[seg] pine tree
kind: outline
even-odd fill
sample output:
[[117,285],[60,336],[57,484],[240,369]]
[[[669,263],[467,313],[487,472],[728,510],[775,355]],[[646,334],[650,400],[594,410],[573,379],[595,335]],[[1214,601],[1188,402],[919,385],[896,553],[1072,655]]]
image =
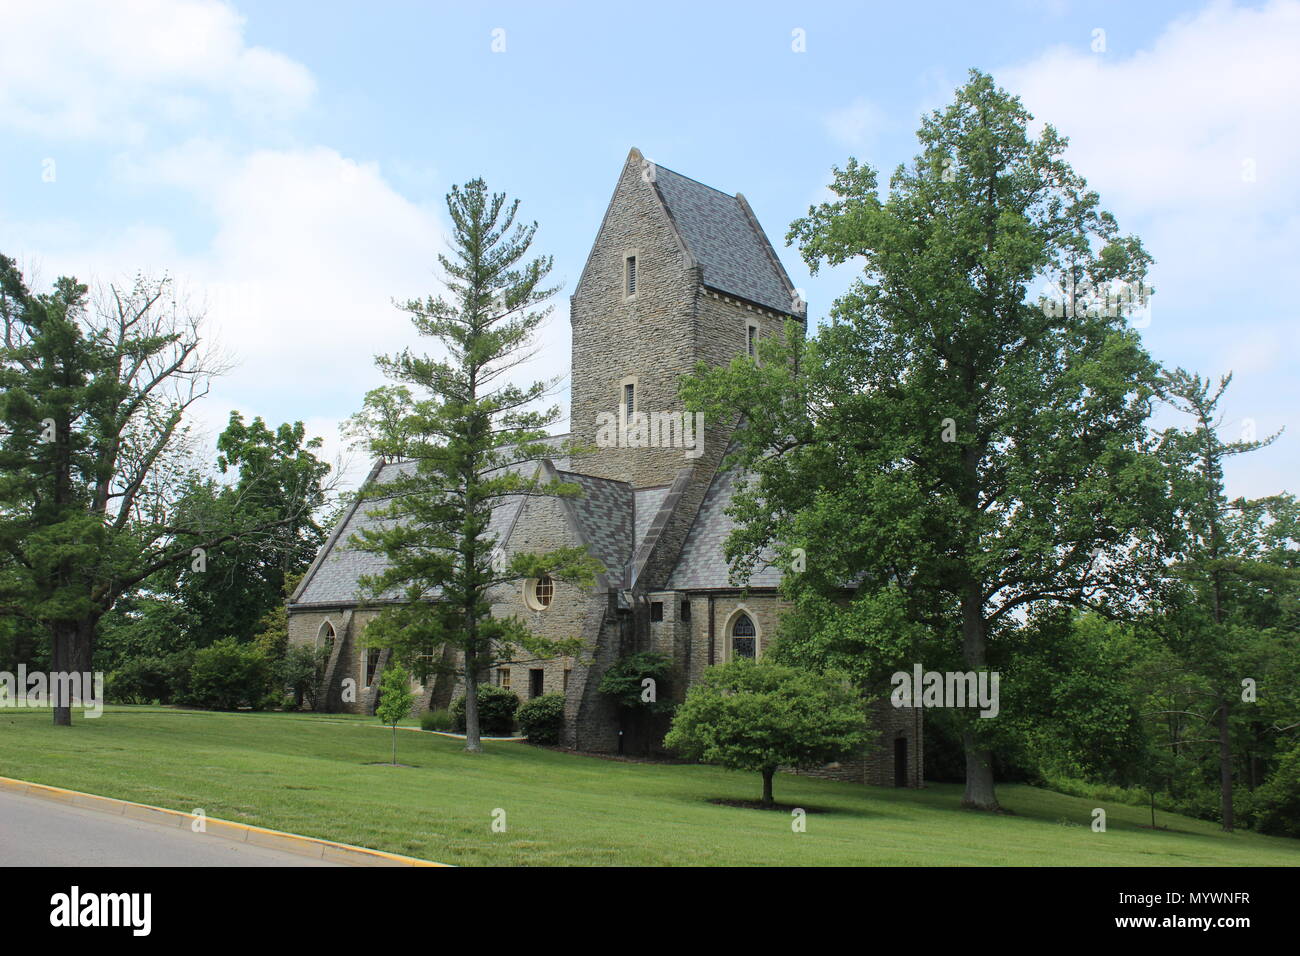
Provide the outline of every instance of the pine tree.
[[[581,547],[504,558],[488,526],[494,506],[513,496],[575,496],[580,487],[546,477],[538,467],[541,460],[567,454],[565,446],[549,439],[547,428],[561,419],[559,406],[538,409],[558,380],[513,385],[508,375],[534,354],[533,336],[551,309],[544,304],[557,290],[544,285],[552,264],[550,257],[526,258],[538,226],[515,223],[519,203],[492,193],[480,178],[451,191],[447,198],[453,241],[453,254],[437,257],[445,277],[446,295],[405,303],[417,332],[442,344],[446,359],[405,352],[376,359],[382,371],[405,388],[378,390],[354,422],[369,433],[368,445],[383,460],[409,463],[390,478],[365,490],[365,499],[384,503],[371,509],[382,525],[357,534],[354,546],[384,556],[387,568],[361,581],[368,599],[397,598],[401,603],[384,605],[365,633],[367,644],[390,647],[423,678],[439,668],[440,650],[450,645],[460,657],[453,668],[465,685],[467,751],[481,752],[477,686],[495,664],[511,661],[520,646],[537,658],[577,652],[578,640],[549,641],[531,633],[518,618],[494,618],[490,612],[495,593],[508,582],[544,576],[590,585],[597,566]],[[375,395],[382,398],[383,409],[372,407]]]
[[[1264,549],[1268,534],[1294,521],[1295,501],[1285,494],[1265,499],[1229,499],[1225,489],[1224,464],[1228,458],[1266,448],[1280,435],[1225,441],[1220,435],[1219,405],[1232,379],[1228,374],[1217,383],[1179,368],[1165,374],[1164,396],[1174,407],[1193,418],[1191,430],[1168,429],[1163,435],[1163,451],[1183,477],[1176,488],[1185,538],[1179,559],[1170,568],[1175,576],[1174,587],[1166,592],[1161,615],[1153,623],[1185,673],[1196,681],[1191,693],[1210,699],[1206,714],[1192,709],[1177,715],[1195,717],[1213,729],[1218,761],[1221,822],[1225,832],[1234,830],[1232,716],[1243,676],[1259,679],[1267,670],[1265,662],[1281,650],[1282,643],[1268,636],[1269,627],[1261,625],[1259,609],[1297,587],[1297,573]],[[1276,695],[1277,685],[1267,688]]]

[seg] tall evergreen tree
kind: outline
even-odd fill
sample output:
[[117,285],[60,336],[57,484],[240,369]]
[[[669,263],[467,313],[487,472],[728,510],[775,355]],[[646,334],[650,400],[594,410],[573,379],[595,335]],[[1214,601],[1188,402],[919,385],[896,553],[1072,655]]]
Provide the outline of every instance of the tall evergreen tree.
[[361,582],[370,599],[394,598],[367,627],[366,643],[390,647],[424,678],[437,668],[441,650],[450,645],[460,657],[453,671],[464,681],[468,752],[481,751],[477,687],[494,665],[511,660],[520,646],[535,658],[577,652],[578,640],[549,641],[531,633],[520,619],[492,617],[492,593],[506,583],[544,576],[590,584],[597,566],[581,547],[503,558],[489,526],[493,507],[509,496],[572,496],[581,492],[577,485],[544,478],[536,463],[567,451],[548,437],[547,428],[561,419],[560,407],[537,408],[557,383],[553,380],[521,385],[510,382],[509,373],[533,355],[533,335],[551,309],[544,304],[557,290],[543,285],[553,265],[550,257],[526,258],[538,226],[515,223],[519,203],[489,192],[482,179],[451,190],[446,201],[452,224],[453,253],[437,257],[445,276],[446,295],[405,303],[416,331],[442,344],[446,359],[405,352],[377,359],[380,369],[402,387],[371,392],[366,409],[353,419],[374,453],[386,460],[414,463],[384,483],[364,490],[364,498],[386,502],[372,509],[381,526],[359,532],[354,546],[385,556],[386,568]]
[[[684,389],[689,403],[719,416],[742,416],[733,461],[754,475],[733,506],[740,525],[727,550],[741,571],[778,542],[795,611],[785,629],[786,652],[814,664],[839,666],[867,682],[927,654],[926,661],[978,671],[995,667],[1010,642],[1001,639],[1033,605],[1120,602],[1134,598],[1135,573],[1158,554],[1166,487],[1163,471],[1146,445],[1157,369],[1124,319],[1136,303],[1105,299],[1106,291],[1137,288],[1150,260],[1137,239],[1121,236],[1113,218],[1062,157],[1067,142],[1049,125],[1034,139],[1022,104],[976,70],[951,105],[922,119],[919,153],[910,165],[898,168],[882,201],[875,171],[853,160],[833,175],[834,200],[811,209],[789,232],[811,269],[859,261],[864,274],[833,306],[830,322],[806,343],[793,334],[762,347],[758,367],[746,357],[715,373],[703,369]],[[997,809],[992,763],[1000,721],[976,719],[963,718],[967,806]],[[1063,291],[1061,299],[1043,300],[1030,290],[1053,279]],[[805,549],[806,570],[796,571],[794,548]]]

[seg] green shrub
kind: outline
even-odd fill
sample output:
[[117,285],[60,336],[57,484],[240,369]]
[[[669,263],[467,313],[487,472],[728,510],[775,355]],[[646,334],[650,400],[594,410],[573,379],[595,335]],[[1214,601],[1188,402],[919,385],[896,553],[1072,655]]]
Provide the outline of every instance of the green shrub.
[[530,699],[519,707],[517,715],[522,734],[532,743],[542,745],[553,745],[559,742],[561,729],[563,724],[565,699],[563,694],[553,693],[543,695]]
[[[674,708],[668,689],[668,682],[672,672],[672,660],[661,652],[645,651],[628,655],[615,662],[604,674],[598,688],[599,692],[610,697],[621,707],[655,713],[671,712]],[[654,691],[653,700],[647,700],[649,687],[644,683],[647,678],[653,681]]]
[[[520,700],[517,695],[508,689],[492,685],[479,684],[477,689],[478,695],[480,734],[490,736],[508,736],[513,733],[515,716],[520,704]],[[462,695],[453,703],[452,712],[457,732],[466,732],[465,713],[465,699]]]
[[1255,791],[1256,828],[1261,832],[1281,836],[1300,837],[1300,745],[1282,756],[1276,768],[1263,785]]
[[262,704],[272,682],[271,668],[261,649],[251,644],[243,644],[230,636],[196,652],[190,674],[190,687],[184,703],[197,707],[219,710],[233,710],[243,706],[257,707]]
[[861,749],[867,738],[863,698],[837,675],[822,675],[766,661],[738,660],[706,668],[702,680],[689,690],[664,744],[691,759],[735,769],[762,773],[764,806],[773,806],[772,782],[778,767],[816,767]]
[[168,704],[187,699],[194,651],[186,649],[172,654],[146,655],[125,660],[107,675],[106,698],[113,703]]
[[422,729],[428,731],[437,731],[444,732],[451,731],[456,724],[449,709],[438,709],[436,710],[428,710],[422,713],[420,719]]
[[277,659],[274,669],[281,691],[294,699],[296,709],[303,707],[314,709],[322,694],[321,684],[330,651],[324,647],[318,649],[308,645],[298,645],[287,648],[283,656]]
[[164,657],[150,656],[124,661],[120,666],[107,675],[105,696],[111,703],[146,704],[171,701],[170,675]]

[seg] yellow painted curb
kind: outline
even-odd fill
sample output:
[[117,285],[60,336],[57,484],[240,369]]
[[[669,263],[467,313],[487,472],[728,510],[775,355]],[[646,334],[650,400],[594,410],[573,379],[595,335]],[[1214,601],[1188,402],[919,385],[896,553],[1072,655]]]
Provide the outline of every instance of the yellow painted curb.
[[0,790],[11,792],[157,824],[182,828],[196,819],[203,819],[206,835],[227,839],[323,860],[353,865],[380,866],[443,867],[450,865],[421,859],[209,817],[199,817],[193,814],[0,776]]

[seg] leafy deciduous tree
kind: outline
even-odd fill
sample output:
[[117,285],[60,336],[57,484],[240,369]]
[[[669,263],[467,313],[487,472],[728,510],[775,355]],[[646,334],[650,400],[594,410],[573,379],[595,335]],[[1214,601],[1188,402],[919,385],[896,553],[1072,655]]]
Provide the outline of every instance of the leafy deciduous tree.
[[[1141,303],[1083,291],[1138,288],[1150,260],[1136,239],[1120,235],[1114,219],[1062,157],[1066,143],[1050,125],[1032,139],[1023,105],[976,70],[951,105],[922,119],[919,156],[893,174],[887,199],[879,198],[876,172],[854,160],[834,172],[834,200],[811,209],[789,232],[811,269],[860,260],[865,273],[832,308],[831,321],[807,342],[793,334],[760,345],[760,362],[741,357],[725,370],[702,370],[682,389],[690,407],[730,420],[742,416],[732,461],[753,475],[732,506],[740,526],[727,547],[739,573],[754,565],[768,546],[782,547],[778,561],[790,569],[795,547],[806,551],[807,570],[784,576],[796,609],[783,633],[805,644],[814,663],[846,644],[872,658],[872,673],[913,661],[923,645],[930,659],[980,671],[996,665],[1003,632],[1035,604],[1124,604],[1142,594],[1141,579],[1162,551],[1168,485],[1146,431],[1158,370],[1123,317]],[[968,719],[965,726],[966,806],[997,809],[991,760],[997,720]],[[1034,283],[1053,279],[1066,291],[1064,301],[1037,300],[1028,292]],[[906,627],[875,629],[890,619]]]
[[707,668],[701,681],[688,691],[684,703],[678,708],[664,745],[685,756],[729,768],[761,773],[763,780],[762,804],[773,805],[773,778],[779,766],[818,767],[863,747],[866,739],[865,705],[862,696],[839,677],[773,663],[741,659]]

